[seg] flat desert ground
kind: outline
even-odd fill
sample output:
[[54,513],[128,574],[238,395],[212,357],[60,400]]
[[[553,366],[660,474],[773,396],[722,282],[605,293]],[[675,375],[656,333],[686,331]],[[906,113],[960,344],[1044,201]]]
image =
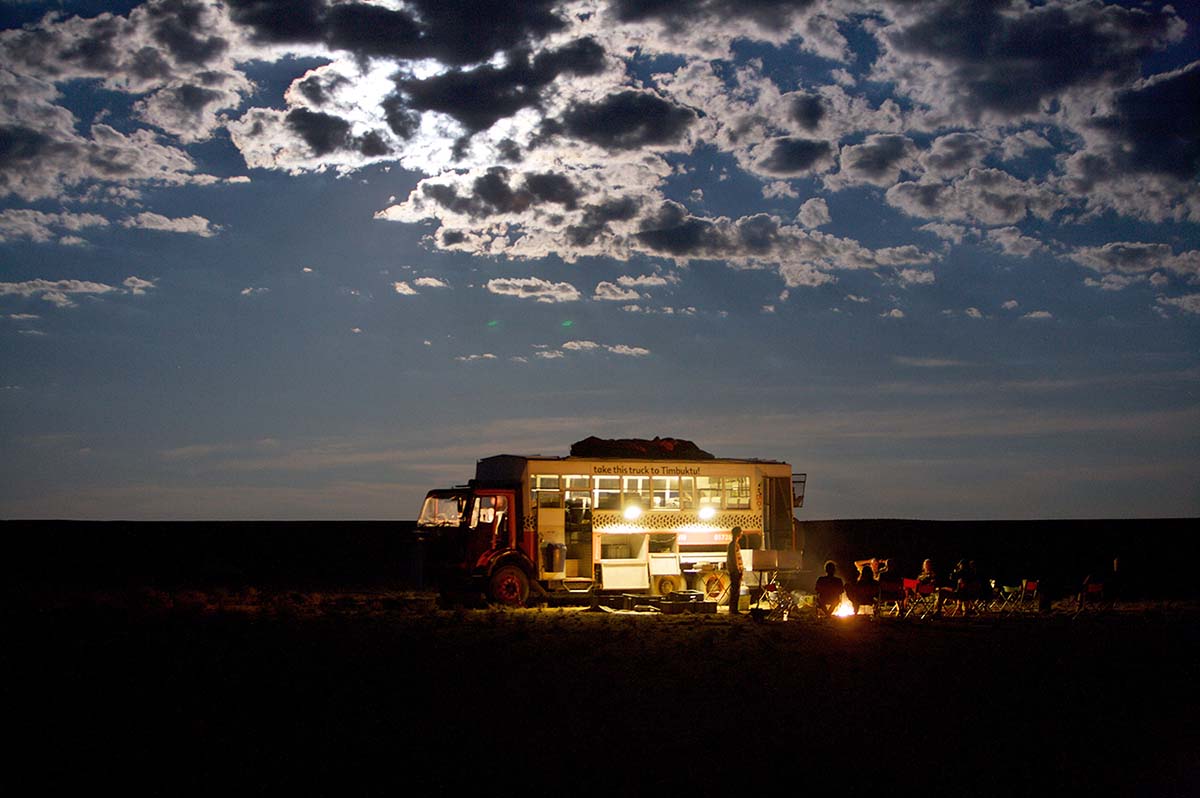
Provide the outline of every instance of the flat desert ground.
[[5,715],[10,733],[5,782],[25,787],[8,794],[63,794],[66,789],[124,794],[239,793],[357,795],[905,795],[1075,795],[1192,796],[1200,794],[1200,612],[1194,602],[1130,602],[1110,612],[1073,617],[1066,603],[1041,616],[954,618],[921,622],[888,618],[817,619],[808,614],[785,622],[757,622],[745,616],[591,612],[580,609],[438,609],[386,591],[129,591],[26,596],[6,604]]

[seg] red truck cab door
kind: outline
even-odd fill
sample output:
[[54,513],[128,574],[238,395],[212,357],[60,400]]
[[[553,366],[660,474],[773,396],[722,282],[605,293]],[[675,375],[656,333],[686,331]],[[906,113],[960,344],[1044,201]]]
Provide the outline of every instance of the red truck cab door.
[[475,494],[468,530],[468,560],[478,566],[484,565],[495,553],[512,549],[516,544],[515,496],[512,490],[478,490]]

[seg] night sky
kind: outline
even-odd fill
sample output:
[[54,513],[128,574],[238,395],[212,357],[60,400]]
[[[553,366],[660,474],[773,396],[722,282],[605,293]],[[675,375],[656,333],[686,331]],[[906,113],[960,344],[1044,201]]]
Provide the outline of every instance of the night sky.
[[782,459],[809,475],[805,518],[1081,518],[1200,516],[1200,12],[1193,3],[727,0],[405,1],[266,0],[38,3],[4,0],[0,19],[0,517],[107,519],[415,519],[424,491],[466,481],[477,459],[498,453],[561,455],[583,437],[682,437],[719,456]]

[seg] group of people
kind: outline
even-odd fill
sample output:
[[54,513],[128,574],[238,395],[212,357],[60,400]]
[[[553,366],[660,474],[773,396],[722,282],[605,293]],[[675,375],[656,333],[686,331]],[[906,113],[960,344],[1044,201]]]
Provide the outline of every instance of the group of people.
[[[845,579],[838,575],[838,566],[832,559],[824,564],[824,574],[817,579],[814,589],[815,603],[818,610],[828,615],[833,615],[845,596],[856,615],[861,607],[884,603],[899,606],[902,612],[912,597],[894,560],[855,560],[855,572]],[[932,559],[925,559],[916,578],[917,591],[934,596],[934,615],[941,614],[945,604],[952,601],[961,614],[971,614],[978,607],[994,598],[993,582],[982,578],[974,560],[959,560],[947,579],[940,579]],[[1086,601],[1097,596],[1110,602],[1116,597],[1120,580],[1119,559],[1113,558],[1111,571],[1100,570],[1085,578],[1078,594],[1079,609],[1083,608]],[[733,527],[727,550],[726,566],[731,582],[729,590],[731,614],[739,614],[738,601],[744,567],[740,547],[741,527]]]
[[[856,578],[845,580],[836,575],[837,565],[832,561],[825,562],[825,574],[817,579],[814,591],[817,608],[827,614],[833,614],[845,595],[856,614],[861,606],[874,604],[878,601],[894,602],[902,607],[909,599],[904,586],[904,580],[893,560],[873,560],[855,561],[857,572]],[[916,580],[918,585],[930,585],[936,598],[935,613],[940,613],[944,601],[954,601],[962,612],[969,613],[978,601],[990,599],[990,584],[980,577],[974,561],[960,560],[946,584],[940,582],[932,560],[925,559]]]

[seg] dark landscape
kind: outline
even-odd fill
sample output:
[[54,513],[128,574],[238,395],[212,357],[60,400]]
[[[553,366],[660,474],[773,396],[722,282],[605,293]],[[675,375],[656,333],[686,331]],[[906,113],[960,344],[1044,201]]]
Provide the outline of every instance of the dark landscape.
[[[1158,584],[1104,612],[1075,616],[1068,596],[1038,615],[939,619],[818,619],[808,613],[780,624],[719,615],[624,613],[561,607],[503,610],[436,607],[400,580],[408,551],[386,524],[245,525],[5,523],[18,579],[9,582],[5,704],[21,733],[15,773],[48,793],[80,784],[120,784],[132,795],[225,789],[363,794],[559,793],[707,795],[828,789],[852,796],[924,788],[933,793],[1192,796],[1200,786],[1196,669],[1200,648],[1197,603]],[[885,523],[849,525],[843,543],[883,549]],[[1181,524],[1144,522],[1150,536],[1182,534]],[[924,534],[922,524],[892,522],[909,540]],[[60,766],[31,768],[51,750]]]

